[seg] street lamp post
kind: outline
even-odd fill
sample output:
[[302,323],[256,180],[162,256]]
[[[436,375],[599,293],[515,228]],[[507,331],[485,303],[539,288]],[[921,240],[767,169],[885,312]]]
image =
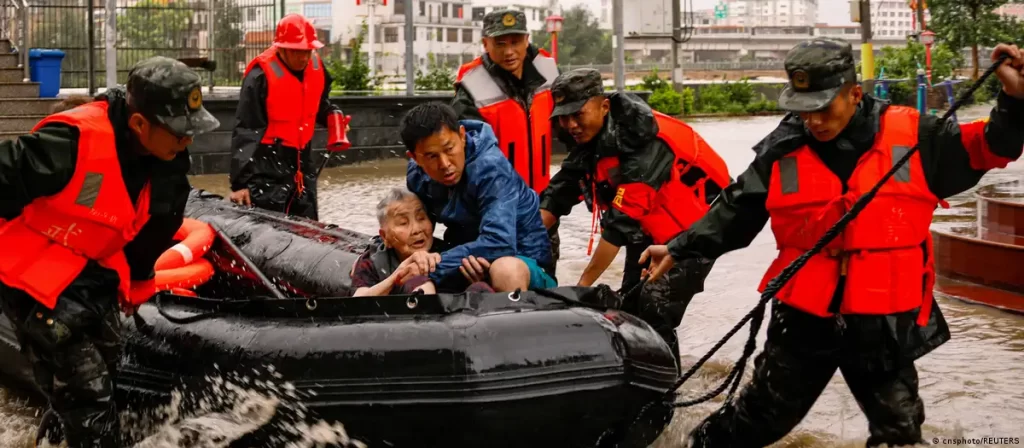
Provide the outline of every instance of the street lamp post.
[[931,49],[931,48],[935,40],[935,33],[927,29],[920,34],[920,42],[926,47],[926,74],[927,80],[930,86],[932,79]]
[[550,33],[552,38],[551,45],[552,57],[557,64],[557,52],[558,34],[562,29],[564,18],[557,14],[546,17],[546,31]]

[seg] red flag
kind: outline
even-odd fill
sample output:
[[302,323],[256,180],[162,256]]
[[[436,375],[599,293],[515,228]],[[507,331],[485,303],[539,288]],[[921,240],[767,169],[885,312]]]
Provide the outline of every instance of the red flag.
[[463,7],[459,6],[457,12],[457,18],[462,19],[463,17]]

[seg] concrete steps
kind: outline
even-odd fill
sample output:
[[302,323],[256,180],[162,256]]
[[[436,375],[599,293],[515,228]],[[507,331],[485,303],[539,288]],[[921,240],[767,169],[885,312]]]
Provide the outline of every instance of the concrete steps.
[[51,108],[59,100],[48,98],[39,98],[39,84],[34,82],[24,82],[24,69],[19,67],[19,55],[12,52],[12,43],[3,38],[0,42],[0,140],[10,140],[30,132],[37,122],[50,113]]
[[36,114],[34,115],[0,115],[0,133],[7,132],[18,132],[31,129],[42,119],[46,117],[46,114]]
[[19,68],[19,54],[11,53],[9,49],[8,51],[0,55],[0,68]]

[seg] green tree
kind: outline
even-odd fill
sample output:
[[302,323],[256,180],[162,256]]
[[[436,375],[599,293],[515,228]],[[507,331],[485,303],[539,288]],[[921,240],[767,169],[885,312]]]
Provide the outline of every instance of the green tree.
[[[875,63],[877,70],[885,69],[885,79],[908,79],[913,81],[890,84],[888,88],[888,99],[895,104],[912,105],[916,98],[916,75],[919,68],[924,69],[926,65],[925,47],[917,42],[909,42],[905,47],[886,47],[882,49],[881,56],[877,58]],[[938,82],[944,78],[950,78],[956,68],[962,66],[962,59],[959,52],[954,52],[947,43],[941,43],[932,47],[932,82]]]
[[[567,11],[564,15],[563,28],[558,37],[558,61],[562,64],[578,65],[591,64],[610,64],[613,58],[611,33],[601,30],[599,22],[589,9],[582,5],[577,5]],[[533,33],[532,40],[537,46],[550,49],[551,45],[551,35],[544,30]]]
[[442,91],[454,90],[455,74],[451,68],[447,65],[438,63],[433,53],[428,53],[428,72],[424,74],[421,69],[417,68],[415,76],[415,86],[417,90]]
[[340,60],[332,60],[327,66],[334,81],[334,86],[339,89],[345,91],[362,91],[369,90],[371,85],[370,69],[368,64],[363,59],[361,48],[367,32],[367,27],[364,22],[359,33],[352,43],[348,64],[346,64]]
[[[925,68],[926,60],[926,50],[924,46],[916,42],[909,42],[905,47],[882,47],[881,56],[876,60],[875,65],[879,70],[884,67],[886,78],[915,78],[918,68]],[[931,53],[932,79],[937,80],[951,77],[955,68],[962,66],[962,61],[959,54],[951,49],[949,44],[944,42],[932,47]]]
[[117,26],[120,35],[124,42],[124,46],[140,50],[140,53],[149,53],[138,57],[142,59],[165,49],[180,47],[183,40],[188,37],[188,33],[193,17],[193,12],[185,2],[180,6],[173,2],[168,2],[160,0],[142,0],[133,6],[126,8],[126,12],[118,18]]
[[1020,27],[1011,19],[999,15],[993,11],[1008,0],[933,0],[928,4],[932,19],[929,25],[932,30],[937,33],[940,40],[947,43],[952,48],[971,48],[973,67],[972,79],[978,79],[981,60],[979,53],[981,47],[993,46],[1002,41],[1017,41],[1020,37]]

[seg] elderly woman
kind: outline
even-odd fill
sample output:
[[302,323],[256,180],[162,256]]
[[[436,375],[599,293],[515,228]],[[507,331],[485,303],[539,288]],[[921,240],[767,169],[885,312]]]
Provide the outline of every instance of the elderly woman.
[[[444,242],[433,237],[433,224],[429,219],[422,203],[417,196],[403,188],[394,188],[377,204],[377,217],[380,227],[379,232],[381,243],[371,248],[356,261],[351,274],[352,286],[357,288],[353,296],[377,296],[393,294],[410,294],[418,289],[427,294],[436,294],[436,286],[426,278],[440,260],[439,253],[446,248]],[[471,290],[492,291],[482,280],[485,271],[482,267],[478,269],[463,270],[464,276],[472,283]],[[481,266],[480,263],[470,263],[467,259],[466,267]]]

